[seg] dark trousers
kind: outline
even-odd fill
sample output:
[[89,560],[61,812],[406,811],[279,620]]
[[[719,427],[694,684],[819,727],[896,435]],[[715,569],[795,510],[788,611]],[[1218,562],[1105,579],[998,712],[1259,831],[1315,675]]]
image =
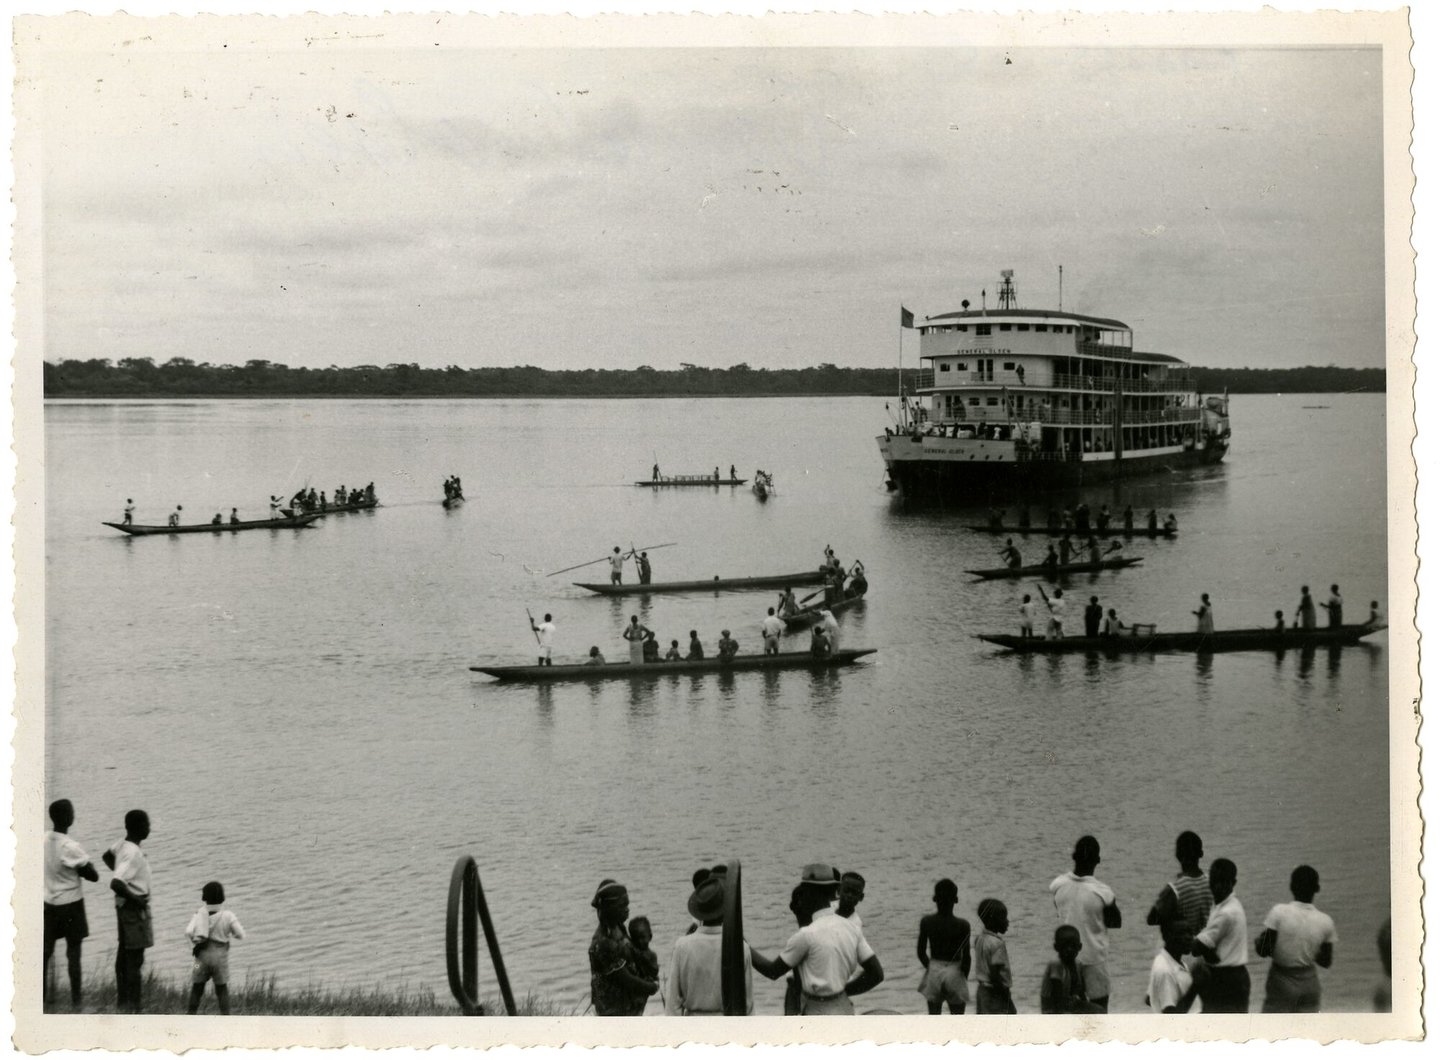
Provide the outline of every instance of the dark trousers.
[[136,1013],[141,1011],[143,976],[143,967],[146,951],[142,948],[129,948],[117,947],[115,967],[117,987],[117,1011]]
[[1245,966],[1210,966],[1209,984],[1200,993],[1204,1013],[1244,1013],[1249,1011],[1250,977]]

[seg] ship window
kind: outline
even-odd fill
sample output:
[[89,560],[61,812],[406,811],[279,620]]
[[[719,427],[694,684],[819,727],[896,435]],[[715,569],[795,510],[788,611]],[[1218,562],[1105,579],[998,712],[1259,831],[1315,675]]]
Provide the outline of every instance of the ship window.
[[986,397],[986,406],[998,406],[999,402],[998,397],[992,396]]
[[1007,332],[1012,330],[1012,325],[1008,323],[1002,323],[998,326],[1002,332]]
[[956,362],[956,371],[967,371],[967,362]]
[[977,406],[981,403],[978,397],[973,396],[968,399],[969,405],[973,406]]
[[1047,325],[1041,324],[1036,324],[1034,330],[1038,333],[1047,331]]
[[949,362],[942,362],[939,369],[943,372],[948,372],[951,370],[951,366]]
[[1026,332],[1030,330],[1030,325],[1027,323],[1021,323],[1016,326],[1018,331]]
[[1065,330],[1066,334],[1073,334],[1074,330],[1074,325],[1066,325]]
[[1013,371],[1015,368],[1015,362],[1003,362],[1003,370],[1008,371]]
[[962,324],[957,327],[960,332],[968,332],[968,325]]
[[987,324],[977,324],[976,329],[976,334],[980,336],[987,336],[991,334],[991,325]]

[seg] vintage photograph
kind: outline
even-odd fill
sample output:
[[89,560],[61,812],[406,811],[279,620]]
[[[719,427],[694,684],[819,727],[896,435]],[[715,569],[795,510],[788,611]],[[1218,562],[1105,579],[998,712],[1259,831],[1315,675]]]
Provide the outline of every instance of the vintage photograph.
[[18,16],[14,29],[16,349],[15,1043],[20,1048],[547,1043],[1415,1038],[1421,1034],[1415,512],[1410,30],[1401,11],[1228,16],[274,17]]

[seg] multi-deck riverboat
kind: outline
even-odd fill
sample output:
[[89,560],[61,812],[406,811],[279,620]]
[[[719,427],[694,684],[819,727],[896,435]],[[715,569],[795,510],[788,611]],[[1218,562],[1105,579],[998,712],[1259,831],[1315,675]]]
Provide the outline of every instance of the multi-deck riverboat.
[[1188,365],[1173,356],[1134,350],[1132,329],[1122,321],[1057,310],[1022,309],[1017,306],[1013,272],[1004,270],[996,307],[973,310],[963,301],[961,311],[901,322],[920,331],[922,370],[911,394],[901,396],[898,424],[877,439],[892,488],[961,500],[978,499],[990,488],[1077,485],[1167,469],[1217,463],[1226,455],[1230,437],[1227,396],[1200,396]]

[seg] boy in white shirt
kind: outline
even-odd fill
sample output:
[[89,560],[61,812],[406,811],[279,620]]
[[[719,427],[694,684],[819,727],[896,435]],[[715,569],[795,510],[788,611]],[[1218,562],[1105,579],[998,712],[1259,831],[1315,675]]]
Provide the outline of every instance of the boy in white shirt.
[[1320,1012],[1321,989],[1317,967],[1329,968],[1333,960],[1333,948],[1337,938],[1333,920],[1313,905],[1313,898],[1320,888],[1318,872],[1307,864],[1292,871],[1290,887],[1294,902],[1274,906],[1265,918],[1263,932],[1256,940],[1256,951],[1262,957],[1270,957],[1272,961],[1267,979],[1263,1012]]
[[137,1014],[142,1010],[144,950],[154,944],[150,910],[151,874],[147,859],[140,845],[150,835],[150,821],[145,810],[133,809],[124,814],[125,838],[103,853],[102,860],[113,873],[110,888],[116,895],[115,903],[118,938],[115,966],[117,985],[117,1010]]
[[50,804],[49,813],[54,828],[45,836],[44,875],[44,969],[43,992],[45,1003],[51,1001],[49,969],[56,942],[62,938],[66,940],[66,954],[73,1011],[79,1011],[82,997],[82,970],[81,959],[83,939],[88,936],[88,924],[83,897],[82,879],[98,882],[99,875],[83,848],[66,834],[74,821],[73,804],[67,799],[60,799]]
[[230,940],[245,938],[243,927],[233,913],[223,907],[225,896],[223,885],[217,881],[210,881],[202,889],[202,904],[186,927],[186,934],[193,945],[192,983],[188,1011],[192,1015],[197,1013],[207,981],[214,979],[217,1004],[222,1015],[230,1015],[228,995],[228,956]]
[[1250,979],[1246,965],[1248,944],[1245,912],[1234,891],[1238,876],[1236,866],[1229,859],[1217,858],[1212,863],[1209,875],[1211,891],[1215,901],[1205,926],[1195,938],[1192,948],[1193,953],[1204,958],[1210,966],[1209,982],[1203,985],[1201,997],[1206,1012],[1243,1013],[1249,1011]]

